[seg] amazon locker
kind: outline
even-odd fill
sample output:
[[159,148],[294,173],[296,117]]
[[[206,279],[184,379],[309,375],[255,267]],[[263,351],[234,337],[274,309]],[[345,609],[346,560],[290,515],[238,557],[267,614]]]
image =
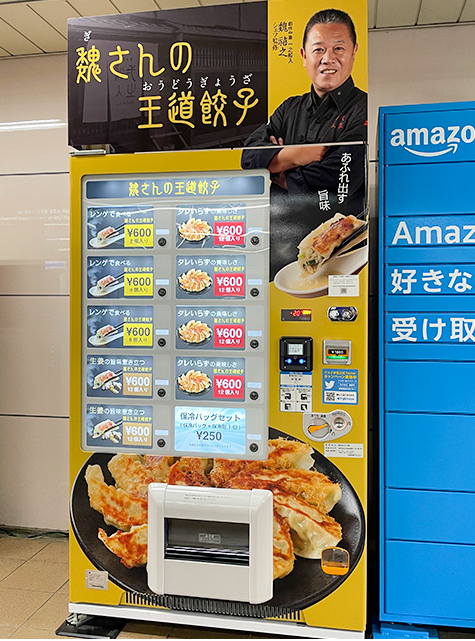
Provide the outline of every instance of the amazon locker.
[[[473,102],[381,108],[380,134],[381,164],[380,200],[383,214],[380,220],[380,348],[381,352],[380,441],[381,508],[380,537],[380,621],[451,626],[473,626],[473,591],[466,573],[473,545],[472,508],[474,486],[472,456],[473,394],[469,382],[473,364],[474,325],[473,304],[473,235],[474,231],[473,200],[463,181],[473,173],[474,159]],[[441,584],[448,598],[440,600]],[[451,517],[439,520],[441,513]]]

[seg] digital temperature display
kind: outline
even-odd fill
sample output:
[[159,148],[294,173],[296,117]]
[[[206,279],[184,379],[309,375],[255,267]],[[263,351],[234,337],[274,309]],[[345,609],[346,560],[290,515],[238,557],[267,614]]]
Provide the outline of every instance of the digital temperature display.
[[281,321],[311,321],[312,317],[312,309],[281,309]]

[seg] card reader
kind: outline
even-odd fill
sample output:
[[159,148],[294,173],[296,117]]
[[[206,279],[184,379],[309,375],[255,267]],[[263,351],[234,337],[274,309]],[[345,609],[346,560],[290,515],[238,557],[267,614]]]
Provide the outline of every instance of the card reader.
[[313,340],[311,337],[291,336],[284,336],[280,338],[280,371],[295,371],[293,372],[305,371],[309,372],[313,370]]

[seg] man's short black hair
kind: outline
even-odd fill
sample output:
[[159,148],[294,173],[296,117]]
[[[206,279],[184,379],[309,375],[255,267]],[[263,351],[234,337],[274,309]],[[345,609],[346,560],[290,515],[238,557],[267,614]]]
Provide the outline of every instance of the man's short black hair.
[[305,28],[303,40],[303,46],[304,48],[307,39],[308,33],[313,26],[317,24],[325,24],[332,23],[343,24],[347,26],[354,46],[356,44],[357,40],[355,27],[352,19],[349,14],[343,11],[335,9],[325,9],[314,14],[309,20]]

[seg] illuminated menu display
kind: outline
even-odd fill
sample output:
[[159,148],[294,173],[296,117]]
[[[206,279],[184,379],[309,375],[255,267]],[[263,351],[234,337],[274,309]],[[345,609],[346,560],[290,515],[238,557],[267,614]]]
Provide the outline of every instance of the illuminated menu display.
[[213,454],[238,456],[245,454],[246,420],[246,412],[242,409],[223,409],[216,412],[214,407],[176,406],[175,410],[176,452],[199,452]]
[[216,358],[191,358],[177,357],[176,362],[176,399],[189,401],[201,397],[215,401],[232,401],[243,402],[245,387],[245,358],[230,359]]
[[219,255],[202,255],[198,256],[186,255],[177,255],[176,260],[176,298],[183,299],[200,298],[205,299],[228,298],[244,298],[246,294],[246,256],[220,253]]
[[227,306],[223,305],[203,306],[192,305],[186,306],[178,305],[175,312],[176,322],[176,349],[181,350],[244,350],[246,345],[246,308],[242,306]]
[[105,449],[109,452],[145,451],[163,455],[222,456],[263,459],[267,456],[268,422],[267,368],[268,364],[269,203],[267,175],[259,171],[140,175],[88,177],[83,181],[82,284],[83,448],[90,451]]
[[235,247],[243,247],[246,243],[246,221],[247,217],[245,203],[225,203],[217,205],[204,205],[198,204],[176,206],[176,242],[178,248],[191,249],[220,246]]

